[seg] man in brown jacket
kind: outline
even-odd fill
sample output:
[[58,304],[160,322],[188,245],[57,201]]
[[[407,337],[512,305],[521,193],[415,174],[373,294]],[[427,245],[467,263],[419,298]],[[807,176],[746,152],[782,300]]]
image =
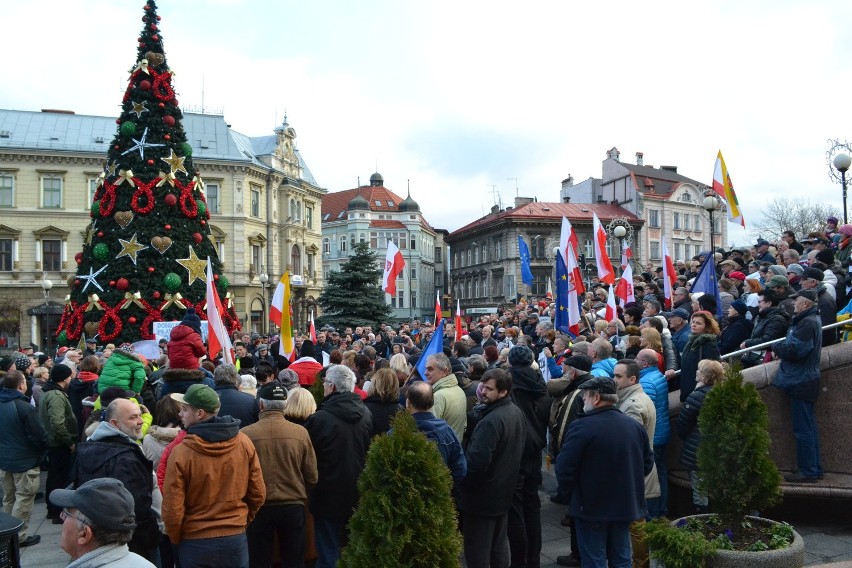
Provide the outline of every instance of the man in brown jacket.
[[302,426],[287,421],[284,416],[284,407],[288,392],[274,382],[265,384],[258,392],[260,408],[259,421],[241,430],[254,444],[258,454],[266,487],[266,500],[247,530],[250,566],[271,566],[274,536],[277,532],[282,568],[304,568],[305,520],[305,504],[309,490],[316,484],[318,477],[316,456],[307,430]]
[[165,477],[162,516],[167,535],[176,546],[180,567],[187,568],[218,566],[249,568],[246,528],[265,501],[266,492],[259,460],[254,445],[239,429],[239,421],[229,416],[217,416],[220,405],[217,393],[206,385],[194,384],[183,394],[174,393],[169,396],[181,403],[180,416],[188,435],[170,453]]

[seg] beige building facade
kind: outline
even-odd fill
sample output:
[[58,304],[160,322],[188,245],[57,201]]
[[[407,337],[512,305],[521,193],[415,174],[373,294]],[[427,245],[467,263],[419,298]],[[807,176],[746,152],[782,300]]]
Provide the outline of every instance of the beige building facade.
[[[90,221],[89,209],[116,126],[114,118],[76,115],[64,112],[31,112],[0,109],[0,351],[32,343],[41,348],[55,345],[54,333],[69,290],[67,282],[76,272],[75,254],[81,250]],[[322,271],[317,266],[322,238],[320,220],[321,202],[326,190],[319,187],[296,147],[296,131],[285,121],[268,136],[250,137],[232,130],[221,115],[185,113],[183,124],[193,151],[193,159],[204,181],[210,215],[211,235],[229,281],[233,304],[246,331],[274,331],[266,320],[272,293],[285,270],[291,274],[295,326],[304,330],[309,312],[316,311],[316,300],[323,286]],[[51,281],[48,299],[42,282]]]

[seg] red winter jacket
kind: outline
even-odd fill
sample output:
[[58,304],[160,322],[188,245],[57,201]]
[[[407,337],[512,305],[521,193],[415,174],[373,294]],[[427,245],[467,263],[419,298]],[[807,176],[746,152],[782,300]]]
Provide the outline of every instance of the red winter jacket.
[[199,369],[200,365],[199,358],[207,354],[207,351],[202,341],[200,334],[188,326],[184,325],[179,325],[172,329],[170,340],[168,344],[168,351],[169,367],[175,369]]
[[322,365],[311,357],[305,356],[290,364],[288,368],[296,372],[299,378],[299,384],[302,386],[308,386],[313,385],[316,380],[316,376],[319,371],[322,370]]

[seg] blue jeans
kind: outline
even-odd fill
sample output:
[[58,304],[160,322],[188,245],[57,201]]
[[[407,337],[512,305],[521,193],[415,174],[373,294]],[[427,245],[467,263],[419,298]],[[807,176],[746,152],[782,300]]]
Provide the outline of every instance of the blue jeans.
[[574,518],[574,527],[577,532],[578,541],[583,568],[632,568],[632,554],[630,538],[630,522],[608,522],[588,521],[578,518]]
[[823,472],[820,460],[819,438],[813,402],[792,397],[791,404],[792,425],[797,447],[797,458],[799,473],[804,476],[816,478],[822,476]]
[[321,517],[314,516],[315,544],[318,556],[314,568],[335,568],[337,564],[342,548],[345,544],[345,532],[346,522],[340,522]]
[[177,556],[181,568],[220,568],[224,566],[231,568],[249,568],[249,558],[246,532],[235,535],[213,538],[182,540],[177,546]]
[[655,498],[647,499],[648,515],[648,519],[652,519],[667,516],[668,489],[667,468],[665,459],[666,445],[653,445],[655,463],[660,486],[660,496]]

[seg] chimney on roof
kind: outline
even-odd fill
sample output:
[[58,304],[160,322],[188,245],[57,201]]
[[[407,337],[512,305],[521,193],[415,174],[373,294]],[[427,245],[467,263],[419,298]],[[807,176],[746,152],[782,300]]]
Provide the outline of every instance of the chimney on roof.
[[677,173],[677,166],[660,166],[660,170],[668,171],[673,173]]
[[491,207],[490,212],[491,215],[499,213],[500,209],[499,205],[496,204]]
[[566,203],[570,203],[571,196],[566,196],[563,198],[563,202]]
[[643,152],[636,152],[635,157],[636,155],[636,165],[639,166],[643,166],[644,162],[643,158],[644,156]]
[[612,147],[607,153],[607,158],[612,159],[616,161],[620,161],[620,153],[616,147]]
[[530,197],[516,197],[515,200],[515,208],[518,208],[524,205],[526,205],[534,202],[534,199]]

